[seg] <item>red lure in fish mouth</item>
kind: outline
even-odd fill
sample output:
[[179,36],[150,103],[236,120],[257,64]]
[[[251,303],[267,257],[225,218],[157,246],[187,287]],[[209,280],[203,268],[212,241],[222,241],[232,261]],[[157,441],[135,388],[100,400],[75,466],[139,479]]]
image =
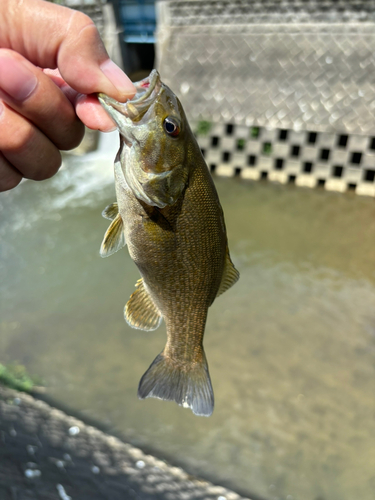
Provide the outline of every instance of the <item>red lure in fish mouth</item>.
[[136,95],[128,102],[132,104],[137,104],[148,100],[151,96],[154,97],[158,94],[161,86],[160,76],[157,70],[153,70],[149,76],[138,82],[134,82],[135,88],[136,86],[137,91]]
[[162,84],[159,73],[154,69],[149,76],[138,82],[134,82],[137,91],[134,97],[125,103],[121,103],[103,94],[98,94],[99,100],[103,106],[121,130],[121,123],[125,117],[125,119],[135,120],[147,110],[154,101],[162,88]]

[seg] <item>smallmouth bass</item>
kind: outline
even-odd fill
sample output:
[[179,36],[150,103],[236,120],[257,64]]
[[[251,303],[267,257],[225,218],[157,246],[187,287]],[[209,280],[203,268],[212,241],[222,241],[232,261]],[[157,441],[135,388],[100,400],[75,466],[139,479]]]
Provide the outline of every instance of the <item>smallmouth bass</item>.
[[218,295],[224,292],[238,280],[239,274],[230,259],[223,213],[216,190],[207,166],[178,99],[170,89],[161,82],[158,72],[154,69],[147,78],[135,84],[137,92],[133,99],[123,104],[103,94],[98,95],[99,101],[117,125],[120,135],[120,147],[115,160],[115,181],[117,202],[107,207],[102,215],[112,221],[104,237],[100,251],[102,257],[109,256],[127,244],[130,256],[142,275],[124,310],[125,319],[131,327],[146,330],[155,330],[164,318],[167,332],[167,342],[165,348],[155,359],[140,381],[137,395],[141,399],[152,397],[174,401],[183,406],[191,408],[195,415],[211,416],[214,405],[214,397],[203,345],[203,338],[208,309]]

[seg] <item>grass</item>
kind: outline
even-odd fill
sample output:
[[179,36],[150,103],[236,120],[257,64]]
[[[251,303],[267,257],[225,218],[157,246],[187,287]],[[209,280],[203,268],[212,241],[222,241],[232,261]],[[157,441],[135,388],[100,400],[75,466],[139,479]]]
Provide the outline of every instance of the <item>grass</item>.
[[263,148],[262,151],[264,155],[268,155],[272,154],[272,144],[268,142],[267,142],[263,144]]
[[26,368],[22,365],[16,364],[16,363],[4,366],[0,362],[0,383],[9,388],[25,392],[30,392],[37,387],[41,385],[41,380],[29,375],[26,371]]
[[259,127],[251,127],[250,132],[250,133],[251,138],[258,138],[259,136],[259,131],[260,133]]
[[210,130],[212,125],[211,122],[203,120],[202,120],[198,122],[196,130],[196,135],[206,135],[208,134]]
[[241,151],[244,150],[245,144],[245,140],[243,138],[239,138],[237,141],[237,150]]

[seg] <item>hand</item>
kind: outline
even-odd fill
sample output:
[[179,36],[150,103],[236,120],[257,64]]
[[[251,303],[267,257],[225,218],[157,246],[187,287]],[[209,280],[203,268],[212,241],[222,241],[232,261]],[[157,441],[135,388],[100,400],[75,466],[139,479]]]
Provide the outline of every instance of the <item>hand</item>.
[[41,0],[0,0],[0,192],[15,187],[23,177],[36,180],[42,180],[50,177],[56,173],[61,163],[60,150],[72,149],[81,142],[84,132],[84,124],[90,128],[108,131],[114,128],[114,124],[102,108],[93,93],[102,92],[121,102],[134,96],[135,88],[129,78],[109,58],[95,26],[90,18],[79,12]]

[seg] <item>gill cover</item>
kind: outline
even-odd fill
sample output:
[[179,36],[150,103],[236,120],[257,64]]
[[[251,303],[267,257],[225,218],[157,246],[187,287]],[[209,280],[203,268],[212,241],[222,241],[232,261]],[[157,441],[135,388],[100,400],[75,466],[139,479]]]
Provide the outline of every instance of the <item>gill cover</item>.
[[145,173],[141,168],[137,167],[129,169],[126,168],[124,174],[126,180],[136,197],[149,205],[163,208],[169,205],[173,205],[180,197],[187,183],[188,175],[188,171],[183,165],[179,165],[172,170],[157,174],[151,172]]

